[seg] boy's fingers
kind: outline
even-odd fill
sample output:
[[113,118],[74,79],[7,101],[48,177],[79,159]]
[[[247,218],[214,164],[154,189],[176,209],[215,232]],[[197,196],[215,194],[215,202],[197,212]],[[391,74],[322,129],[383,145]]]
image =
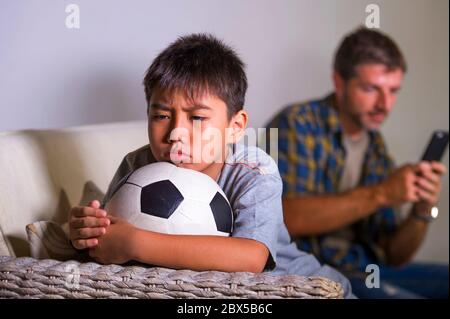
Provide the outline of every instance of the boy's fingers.
[[88,207],[89,206],[96,209],[100,208],[100,202],[97,200],[93,200],[89,203]]
[[85,217],[83,218],[75,218],[71,220],[70,224],[72,228],[97,227],[105,227],[109,226],[111,222],[108,218],[89,217]]
[[89,256],[95,260],[95,261],[100,263],[100,262],[97,249],[95,246],[89,249]]
[[88,216],[99,217],[106,217],[107,214],[105,210],[87,207],[76,207],[76,208],[72,210],[72,215],[75,217],[84,217]]
[[119,218],[116,217],[111,215],[108,215],[108,217],[110,221],[111,224],[116,223],[119,221]]
[[77,239],[89,239],[91,238],[100,236],[106,233],[106,229],[103,227],[96,227],[94,228],[83,228],[77,229],[75,233]]
[[94,247],[98,245],[98,241],[96,238],[93,238],[89,239],[83,239],[73,240],[73,244],[75,248],[79,249],[83,249],[90,248]]

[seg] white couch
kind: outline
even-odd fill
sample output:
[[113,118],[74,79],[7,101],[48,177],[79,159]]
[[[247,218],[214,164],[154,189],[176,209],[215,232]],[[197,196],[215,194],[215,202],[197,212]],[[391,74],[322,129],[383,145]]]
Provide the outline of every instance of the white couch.
[[[126,122],[50,130],[25,130],[0,133],[0,298],[121,298],[217,298],[230,297],[253,298],[278,298],[282,297],[301,298],[319,297],[324,298],[339,298],[343,296],[342,286],[324,278],[293,276],[272,276],[267,274],[210,272],[129,266],[107,265],[103,266],[92,262],[64,261],[50,259],[38,260],[30,257],[30,247],[27,242],[26,225],[38,221],[53,221],[60,224],[66,222],[70,207],[79,203],[85,183],[90,180],[104,192],[120,162],[127,153],[147,143],[147,122]],[[80,287],[67,286],[67,278],[74,278],[73,269],[77,269],[83,278]]]
[[19,256],[29,256],[29,250],[25,228],[27,224],[40,220],[51,220],[61,223],[67,220],[68,209],[79,202],[84,184],[89,180],[93,181],[102,191],[106,191],[109,182],[123,157],[129,152],[147,143],[147,126],[145,121],[134,122],[112,123],[63,129],[45,130],[25,130],[0,133],[0,255]]

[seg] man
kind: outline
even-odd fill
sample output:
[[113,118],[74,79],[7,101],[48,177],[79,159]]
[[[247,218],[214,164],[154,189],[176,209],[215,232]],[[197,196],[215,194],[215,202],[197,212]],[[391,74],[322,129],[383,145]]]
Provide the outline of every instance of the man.
[[[440,178],[446,168],[439,162],[422,162],[395,168],[381,135],[378,130],[394,106],[407,67],[402,54],[395,43],[387,36],[377,31],[360,28],[345,38],[336,52],[333,75],[334,93],[322,99],[287,107],[272,120],[267,127],[277,127],[279,139],[278,165],[283,181],[283,197],[284,217],[290,234],[295,238],[300,249],[311,252],[321,260],[338,268],[350,278],[356,296],[361,298],[422,297],[448,297],[448,266],[408,264],[424,239],[428,226],[432,219],[431,210],[438,200],[440,189]],[[380,265],[381,289],[370,289],[365,285],[366,267],[370,264]],[[414,203],[406,218],[401,219],[395,207],[405,203]]]

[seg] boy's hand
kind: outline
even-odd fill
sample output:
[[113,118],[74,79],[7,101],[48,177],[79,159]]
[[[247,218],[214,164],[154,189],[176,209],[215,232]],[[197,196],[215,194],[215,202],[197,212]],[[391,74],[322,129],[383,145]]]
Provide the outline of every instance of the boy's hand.
[[103,264],[111,264],[109,263],[122,264],[134,258],[132,251],[133,251],[135,247],[133,247],[132,239],[137,230],[134,226],[123,219],[111,216],[107,216],[111,219],[111,224],[108,228],[106,233],[98,239],[98,245],[97,245],[89,250],[89,255],[96,261]]
[[69,223],[69,234],[71,242],[76,249],[84,249],[93,247],[98,244],[98,237],[106,233],[106,228],[110,225],[110,221],[105,210],[100,209],[100,203],[97,199],[89,203],[89,206],[83,206],[73,207],[70,212]]

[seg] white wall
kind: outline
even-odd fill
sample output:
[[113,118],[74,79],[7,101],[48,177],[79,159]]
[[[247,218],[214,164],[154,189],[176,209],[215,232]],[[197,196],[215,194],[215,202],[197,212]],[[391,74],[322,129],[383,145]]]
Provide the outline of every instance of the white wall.
[[[381,10],[381,29],[396,39],[406,56],[410,68],[397,106],[383,129],[390,148],[399,163],[418,160],[433,128],[449,128],[448,69],[448,0],[399,0],[393,1],[337,0],[283,0],[235,0],[229,1],[207,0],[132,1],[80,0],[62,1],[40,0],[0,1],[0,131],[27,128],[45,128],[128,120],[145,119],[145,100],[141,83],[144,72],[158,52],[179,36],[193,32],[211,32],[235,47],[246,63],[250,86],[247,97],[247,108],[251,115],[250,125],[261,128],[268,118],[287,103],[322,96],[331,89],[330,72],[333,51],[343,35],[365,21],[365,6],[370,3],[378,3]],[[440,205],[441,217],[431,227],[426,241],[418,255],[417,259],[449,262],[448,174],[444,179],[442,199]],[[80,6],[80,29],[67,29],[65,25],[65,6],[72,2]],[[443,161],[448,167],[448,153]]]

